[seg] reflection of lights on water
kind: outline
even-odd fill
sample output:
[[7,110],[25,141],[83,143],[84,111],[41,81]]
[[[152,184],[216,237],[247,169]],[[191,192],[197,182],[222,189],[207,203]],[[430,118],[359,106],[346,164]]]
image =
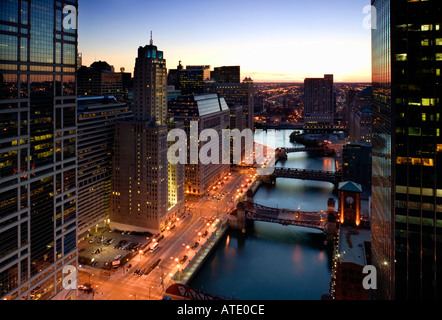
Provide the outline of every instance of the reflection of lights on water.
[[226,249],[229,245],[230,239],[230,237],[228,234],[226,241]]
[[321,251],[318,256],[318,260],[321,262],[324,261],[325,257],[324,253],[325,252]]

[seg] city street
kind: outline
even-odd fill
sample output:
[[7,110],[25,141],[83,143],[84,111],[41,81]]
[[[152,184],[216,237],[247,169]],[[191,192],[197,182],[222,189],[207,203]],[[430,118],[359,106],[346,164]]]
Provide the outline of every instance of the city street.
[[[237,196],[241,195],[248,190],[254,180],[253,175],[246,175],[239,173],[232,173],[201,199],[187,202],[188,209],[181,219],[175,224],[175,228],[164,233],[164,237],[159,243],[159,249],[152,253],[139,253],[123,267],[111,272],[83,265],[79,273],[79,285],[91,283],[94,293],[79,292],[78,300],[158,300],[163,298],[165,289],[173,283],[171,279],[178,270],[184,268],[206,241],[204,234],[210,227],[213,232],[213,227],[209,221],[226,217],[235,207],[237,203]],[[141,271],[142,275],[133,273],[137,270]],[[151,268],[151,272],[147,276],[145,272]],[[196,242],[201,243],[193,249]],[[184,262],[183,259],[187,254],[187,258]]]

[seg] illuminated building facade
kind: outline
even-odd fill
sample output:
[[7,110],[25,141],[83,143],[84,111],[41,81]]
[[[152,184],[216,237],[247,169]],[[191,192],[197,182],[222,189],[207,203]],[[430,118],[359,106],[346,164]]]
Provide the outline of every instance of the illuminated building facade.
[[436,262],[442,258],[442,176],[440,171],[442,146],[440,113],[442,92],[440,71],[442,67],[442,3],[438,1],[376,0],[372,3],[376,9],[377,23],[372,32],[373,58],[373,129],[372,232],[373,260],[378,270],[380,287],[377,293],[379,299],[442,299],[442,266]]
[[[167,76],[166,61],[163,56],[163,52],[158,50],[151,40],[149,45],[139,48],[134,73],[134,120],[117,122],[115,133],[115,151],[113,164],[112,189],[110,208],[110,225],[116,229],[129,231],[146,232],[157,234],[164,230],[184,204],[184,191],[181,186],[183,177],[178,169],[170,167],[173,171],[169,173],[169,166],[167,157],[168,145],[167,139],[170,122],[167,118]],[[173,181],[169,182],[170,177],[176,181],[174,193],[169,196],[169,192],[172,188]]]
[[220,83],[224,83],[228,84],[235,83],[240,83],[241,81],[241,75],[240,66],[223,66],[221,67],[215,67],[213,71],[211,73],[211,79],[215,80],[215,82]]
[[[204,129],[215,129],[219,136],[217,137],[222,137],[222,129],[230,129],[230,111],[224,99],[214,94],[206,94],[204,95],[193,95],[181,96],[177,99],[169,102],[169,115],[176,120],[183,122],[185,131],[189,140],[191,139],[191,122],[198,122],[198,138]],[[203,196],[206,191],[217,182],[223,178],[230,171],[230,164],[223,164],[222,161],[222,139],[220,138],[219,143],[218,155],[219,164],[204,164],[200,161],[196,164],[192,164],[191,158],[190,143],[188,143],[188,160],[185,169],[185,193],[188,195],[199,196]],[[205,144],[198,140],[198,155],[201,149]]]
[[43,300],[57,298],[66,300],[75,296],[75,291],[63,290],[63,268],[68,265],[77,268],[77,160],[76,156],[77,144],[76,112],[77,106],[76,87],[77,29],[63,27],[63,8],[67,5],[77,7],[77,1],[32,0],[28,1],[9,0],[0,2],[0,156],[0,299],[16,299]]
[[127,102],[129,93],[131,89],[131,74],[124,72],[114,72],[114,68],[104,61],[93,62],[89,68],[84,66],[78,69],[78,97],[113,96],[123,102]]
[[109,204],[111,192],[112,159],[114,151],[114,147],[115,123],[124,119],[128,120],[133,118],[133,111],[124,103],[117,101],[115,97],[102,97],[96,97],[78,98],[77,120],[78,124],[78,144],[77,148],[78,160],[78,232],[79,236],[98,225],[107,225],[107,220],[109,217]]

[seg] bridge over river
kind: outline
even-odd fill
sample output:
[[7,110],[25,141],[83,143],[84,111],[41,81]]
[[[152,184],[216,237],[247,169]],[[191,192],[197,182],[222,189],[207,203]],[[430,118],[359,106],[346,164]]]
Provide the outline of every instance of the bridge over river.
[[249,196],[247,201],[240,202],[237,207],[237,208],[230,216],[229,223],[232,228],[242,230],[246,228],[248,221],[259,221],[277,223],[286,226],[290,225],[316,229],[324,231],[329,236],[334,236],[337,232],[337,213],[335,210],[335,201],[332,199],[329,200],[327,211],[309,212],[298,210],[294,210],[274,208],[267,207],[253,202],[253,200]]

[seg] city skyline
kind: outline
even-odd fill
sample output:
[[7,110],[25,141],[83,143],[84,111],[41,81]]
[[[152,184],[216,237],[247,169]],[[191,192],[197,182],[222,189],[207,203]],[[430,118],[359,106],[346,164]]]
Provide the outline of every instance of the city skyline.
[[[160,2],[100,0],[0,0],[0,300],[172,300],[197,301],[350,300],[442,300],[441,280],[442,232],[442,140],[441,132],[442,0],[342,0],[332,3],[322,0],[226,1],[216,2],[164,0]],[[256,315],[248,304],[237,304],[231,315]],[[175,315],[197,315],[191,307],[178,308]],[[210,307],[198,312],[208,317],[220,311]]]
[[122,67],[132,74],[135,65],[136,49],[149,41],[151,30],[155,42],[167,52],[167,69],[174,69],[180,60],[185,65],[209,65],[213,68],[226,65],[241,65],[241,78],[250,77],[256,82],[301,82],[308,77],[321,77],[325,74],[335,74],[335,82],[371,82],[371,31],[364,28],[363,23],[367,16],[362,9],[371,3],[365,0],[351,1],[347,0],[331,3],[321,0],[307,2],[279,0],[270,7],[265,1],[241,2],[225,1],[221,4],[206,3],[200,0],[184,3],[174,0],[158,3],[147,3],[143,1],[131,1],[130,7],[118,1],[100,1],[79,2],[79,50],[83,55],[83,65],[89,65],[97,60],[107,61],[118,70]]

